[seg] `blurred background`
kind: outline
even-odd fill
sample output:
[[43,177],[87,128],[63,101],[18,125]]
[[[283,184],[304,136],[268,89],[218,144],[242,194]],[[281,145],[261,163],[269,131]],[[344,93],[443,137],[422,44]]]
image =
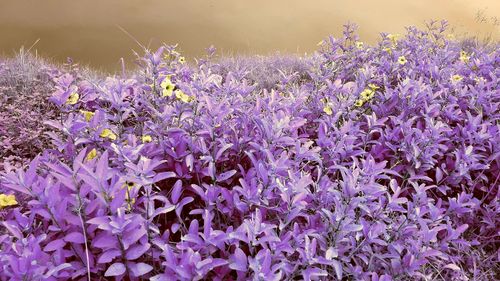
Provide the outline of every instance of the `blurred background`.
[[13,55],[22,46],[28,48],[36,42],[32,49],[41,55],[62,63],[70,56],[76,61],[104,71],[112,71],[119,68],[119,58],[125,57],[129,66],[133,58],[132,50],[141,51],[138,46],[120,27],[126,31],[143,44],[156,48],[163,42],[170,44],[179,43],[179,49],[188,59],[204,55],[207,47],[214,45],[220,54],[230,55],[241,54],[297,53],[313,52],[318,42],[329,35],[339,36],[342,31],[342,25],[350,21],[358,24],[360,40],[369,43],[375,42],[380,36],[379,32],[404,33],[404,27],[411,25],[424,27],[425,21],[447,19],[457,35],[473,35],[498,39],[500,34],[500,0],[415,0],[409,1],[391,0],[352,0],[348,1],[328,0],[250,0],[92,0],[73,1],[63,0],[0,0],[0,55],[7,56]]

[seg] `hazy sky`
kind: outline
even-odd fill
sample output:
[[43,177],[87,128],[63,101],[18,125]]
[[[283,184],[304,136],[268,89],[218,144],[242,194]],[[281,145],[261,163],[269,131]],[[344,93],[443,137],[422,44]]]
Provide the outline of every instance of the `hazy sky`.
[[[318,42],[330,34],[338,36],[342,29],[342,25],[349,21],[357,23],[362,42],[374,42],[379,36],[379,32],[404,33],[404,27],[411,25],[422,26],[425,21],[431,19],[447,19],[458,31],[484,35],[491,34],[498,39],[500,27],[493,24],[493,17],[500,18],[500,0],[494,0],[352,0],[346,1],[328,0],[157,0],[83,0],[79,1],[57,0],[0,0],[0,53],[10,55],[22,45],[29,46],[40,39],[35,48],[43,55],[62,61],[68,56],[93,66],[109,70],[117,69],[119,57],[132,58],[132,49],[139,50],[137,46],[117,25],[124,28],[145,45],[158,46],[160,42],[178,43],[182,52],[189,57],[204,55],[204,49],[213,43],[224,54],[265,54],[276,51],[301,53],[314,51]],[[479,11],[488,22],[478,24],[476,17]]]

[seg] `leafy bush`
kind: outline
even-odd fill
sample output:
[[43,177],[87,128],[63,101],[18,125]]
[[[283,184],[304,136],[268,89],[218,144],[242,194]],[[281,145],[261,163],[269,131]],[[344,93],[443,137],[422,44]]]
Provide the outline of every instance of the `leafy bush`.
[[[267,77],[256,72],[259,62],[232,64],[205,59],[192,66],[185,65],[173,48],[165,46],[141,59],[142,70],[132,77],[108,77],[101,81],[89,81],[64,72],[54,74],[55,90],[51,99],[67,119],[45,121],[51,128],[52,147],[34,159],[27,169],[3,173],[0,189],[16,196],[18,205],[6,200],[1,212],[0,253],[1,280],[107,279],[196,280],[303,280],[490,280],[498,278],[499,181],[499,78],[500,49],[481,46],[463,50],[459,42],[447,39],[444,25],[431,24],[426,31],[409,28],[404,38],[386,33],[375,47],[360,44],[351,25],[347,26],[343,38],[325,40],[316,56],[274,68],[271,63]],[[281,77],[271,81],[275,68]]]

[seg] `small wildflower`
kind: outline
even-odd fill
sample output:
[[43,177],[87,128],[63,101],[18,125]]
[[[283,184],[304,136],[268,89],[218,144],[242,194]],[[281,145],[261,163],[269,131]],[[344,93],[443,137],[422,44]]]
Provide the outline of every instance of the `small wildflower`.
[[181,56],[178,61],[180,62],[178,63],[184,64],[186,61],[185,57]]
[[88,122],[92,119],[95,114],[95,113],[90,111],[80,110],[80,111],[83,115],[86,121],[87,122]]
[[100,137],[104,138],[108,138],[113,141],[117,139],[117,137],[112,130],[108,129],[105,129],[101,132]]
[[171,76],[167,76],[162,82],[160,85],[163,90],[162,91],[162,96],[165,97],[171,97],[175,88],[175,84],[171,82],[170,77]]
[[407,63],[407,59],[403,56],[400,56],[398,59],[398,63],[402,65],[406,64]]
[[193,99],[188,95],[184,93],[184,92],[180,90],[176,90],[175,93],[176,97],[180,100],[186,103],[190,102]]
[[323,111],[328,115],[332,115],[333,113],[333,111],[331,107],[327,105],[323,108]]
[[186,103],[190,102],[191,99],[190,98],[188,95],[183,95],[181,99],[181,101],[185,102]]
[[66,104],[71,105],[73,105],[77,103],[79,99],[79,94],[77,93],[72,93],[68,98],[66,102]]
[[130,193],[132,189],[135,185],[133,182],[128,182],[128,181],[121,187],[123,188],[127,188],[126,194],[126,198],[125,198],[128,203],[128,208],[126,208],[130,211],[131,210],[133,205],[135,204],[136,200],[135,198],[130,198]]
[[362,99],[360,99],[358,100],[353,104],[357,107],[359,107],[363,106],[364,102]]
[[18,203],[16,200],[15,195],[12,195],[0,194],[0,209],[4,208],[5,207],[17,205]]
[[451,79],[453,82],[458,82],[464,79],[463,78],[461,75],[456,74],[452,76]]
[[384,52],[385,51],[390,54],[392,54],[392,48],[386,47],[388,48],[384,48]]
[[128,181],[121,187],[124,188],[126,187],[129,192],[135,185],[136,184],[132,182],[128,182]]
[[85,159],[87,161],[93,160],[93,159],[97,157],[97,151],[94,147],[87,155]]
[[391,42],[395,45],[399,39],[401,35],[399,34],[388,34],[387,37]]
[[368,86],[371,90],[375,91],[374,90],[380,89],[380,87],[375,84],[368,84]]
[[141,138],[142,142],[144,143],[148,143],[152,141],[152,137],[149,135],[143,135]]
[[487,81],[482,77],[475,77],[474,80],[476,83],[479,83]]
[[171,97],[173,94],[174,88],[175,90],[175,85],[171,84],[169,85],[168,85],[164,88],[163,88],[162,92],[162,96],[165,97]]
[[374,94],[375,94],[374,90],[370,89],[367,89],[363,90],[360,94],[361,98],[363,101],[367,101],[373,98]]
[[181,99],[185,94],[180,90],[176,90],[175,92],[176,98]]
[[459,56],[460,61],[465,62],[463,63],[468,63],[470,58],[470,57],[465,51],[461,51],[460,54],[460,58]]
[[360,49],[362,49],[364,44],[363,42],[359,41],[358,41],[355,43],[357,48]]

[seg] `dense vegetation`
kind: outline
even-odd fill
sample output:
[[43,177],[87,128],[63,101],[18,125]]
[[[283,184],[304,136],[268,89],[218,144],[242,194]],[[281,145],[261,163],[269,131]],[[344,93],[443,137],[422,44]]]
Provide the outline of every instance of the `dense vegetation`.
[[[0,80],[0,141],[4,163],[0,183],[0,280],[110,279],[193,280],[492,280],[498,277],[500,210],[499,200],[500,138],[499,44],[485,45],[455,40],[446,35],[446,24],[432,24],[425,31],[409,27],[406,36],[383,34],[377,45],[369,46],[359,41],[351,25],[346,27],[343,38],[323,40],[316,54],[305,58],[289,57],[217,58],[212,48],[206,57],[188,65],[173,47],[165,46],[140,58],[140,70],[131,75],[112,76],[101,79],[84,75],[72,65],[63,68],[37,67],[28,91]],[[0,65],[0,78],[13,69],[8,61]],[[16,135],[15,128],[26,128]]]

